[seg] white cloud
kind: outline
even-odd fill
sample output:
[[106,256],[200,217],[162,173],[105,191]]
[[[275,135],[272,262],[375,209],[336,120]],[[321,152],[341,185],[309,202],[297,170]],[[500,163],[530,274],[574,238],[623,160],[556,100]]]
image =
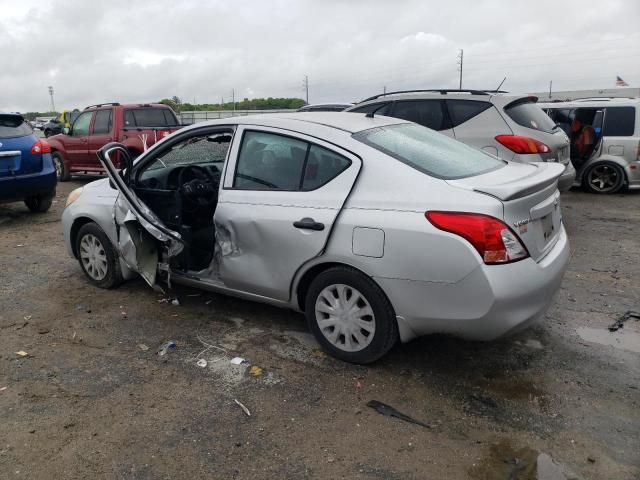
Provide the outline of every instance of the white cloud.
[[57,106],[69,108],[107,101],[145,102],[175,95],[204,102],[231,98],[232,88],[238,97],[303,96],[302,79],[308,74],[311,102],[359,100],[384,89],[456,87],[458,83],[456,57],[460,48],[464,48],[464,87],[473,88],[494,87],[507,75],[504,87],[515,92],[545,90],[550,79],[558,89],[611,87],[617,74],[634,86],[640,86],[640,34],[636,25],[640,14],[640,2],[633,0],[609,0],[606,9],[577,0],[525,3],[502,0],[443,2],[439,0],[406,0],[400,5],[384,0],[322,0],[247,0],[243,2],[153,0],[94,2],[83,0],[16,1],[0,0],[0,110],[46,110],[49,102],[47,85],[54,85]]

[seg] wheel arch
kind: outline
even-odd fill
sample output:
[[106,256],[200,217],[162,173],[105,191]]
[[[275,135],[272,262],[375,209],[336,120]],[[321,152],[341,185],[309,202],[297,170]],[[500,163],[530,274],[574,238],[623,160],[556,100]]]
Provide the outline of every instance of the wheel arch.
[[91,218],[86,216],[82,216],[75,219],[72,224],[70,230],[70,241],[72,252],[75,258],[79,257],[78,256],[77,247],[77,237],[78,233],[83,226],[89,223],[95,223],[99,225],[95,220]]
[[373,276],[360,266],[350,262],[339,259],[330,259],[326,259],[320,260],[308,265],[300,270],[294,282],[293,290],[295,297],[292,298],[293,306],[303,313],[305,309],[305,297],[312,282],[318,275],[327,270],[334,267],[345,267],[353,269],[370,278],[375,282]]
[[616,156],[610,155],[603,155],[592,159],[585,163],[580,169],[579,180],[580,178],[580,185],[584,186],[584,182],[586,177],[586,172],[591,168],[596,165],[603,163],[612,163],[618,165],[622,170],[624,174],[624,185],[628,185],[629,179],[627,170],[629,167],[629,163],[622,158]]

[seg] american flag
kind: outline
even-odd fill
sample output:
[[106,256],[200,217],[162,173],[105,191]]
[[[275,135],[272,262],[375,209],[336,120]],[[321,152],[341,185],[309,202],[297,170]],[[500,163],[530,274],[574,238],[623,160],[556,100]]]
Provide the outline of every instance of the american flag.
[[616,86],[625,87],[629,86],[627,82],[626,82],[619,76],[617,76],[616,79]]

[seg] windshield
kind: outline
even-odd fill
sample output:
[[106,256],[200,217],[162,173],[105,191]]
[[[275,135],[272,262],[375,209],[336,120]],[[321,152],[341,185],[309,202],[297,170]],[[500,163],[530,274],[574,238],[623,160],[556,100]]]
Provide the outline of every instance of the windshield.
[[548,133],[552,133],[556,127],[555,123],[549,117],[540,107],[540,106],[527,99],[526,101],[509,105],[504,109],[505,113],[514,121],[519,125],[532,129]]
[[0,115],[0,138],[10,138],[31,135],[33,132],[32,128],[24,121],[22,117],[15,115]]
[[368,130],[353,134],[353,138],[366,144],[428,175],[443,179],[458,179],[477,175],[500,168],[505,165],[504,161],[422,126],[413,124],[397,124]]

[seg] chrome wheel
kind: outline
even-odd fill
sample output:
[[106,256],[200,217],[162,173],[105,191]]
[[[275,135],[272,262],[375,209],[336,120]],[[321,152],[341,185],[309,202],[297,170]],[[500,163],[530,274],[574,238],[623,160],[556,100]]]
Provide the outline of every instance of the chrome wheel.
[[611,165],[604,164],[602,165],[597,165],[590,169],[587,178],[590,187],[595,191],[602,193],[608,193],[617,190],[620,186],[622,179],[620,169]]
[[347,285],[341,284],[335,284],[326,287],[318,294],[315,305],[315,315],[318,326],[322,334],[332,345],[341,350],[349,352],[356,352],[364,349],[370,344],[374,337],[376,325],[374,313],[367,299],[357,290]]
[[101,281],[106,277],[108,270],[108,259],[104,247],[98,238],[91,234],[85,234],[80,241],[80,258],[83,266],[87,274],[93,279],[97,281]]

